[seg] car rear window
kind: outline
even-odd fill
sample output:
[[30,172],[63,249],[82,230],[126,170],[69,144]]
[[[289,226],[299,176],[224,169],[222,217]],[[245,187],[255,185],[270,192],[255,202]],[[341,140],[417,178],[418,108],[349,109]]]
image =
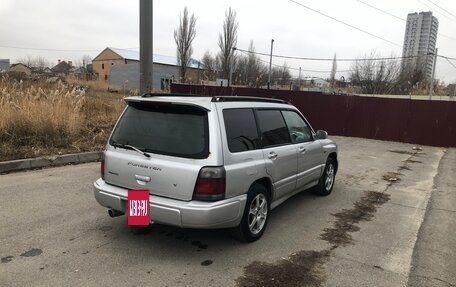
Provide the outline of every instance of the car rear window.
[[180,157],[200,159],[205,158],[209,155],[208,120],[206,111],[196,107],[180,105],[145,102],[139,103],[130,103],[120,120],[115,129],[110,140],[110,144],[130,145],[144,151],[153,153]]

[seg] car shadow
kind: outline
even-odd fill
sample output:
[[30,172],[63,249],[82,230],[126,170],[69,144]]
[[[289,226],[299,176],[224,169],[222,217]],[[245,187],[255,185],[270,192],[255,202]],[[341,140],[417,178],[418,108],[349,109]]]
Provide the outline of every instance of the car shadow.
[[[176,259],[181,258],[198,257],[205,253],[217,253],[221,251],[230,253],[245,249],[248,250],[258,248],[267,248],[271,241],[276,240],[279,235],[274,234],[274,226],[278,226],[297,212],[302,209],[302,206],[314,200],[323,200],[323,198],[312,194],[308,189],[295,195],[270,212],[270,216],[267,229],[261,239],[252,244],[238,241],[231,236],[228,229],[185,229],[177,227],[158,224],[153,224],[145,228],[132,228],[126,225],[126,221],[124,216],[116,218],[107,218],[102,220],[103,224],[111,224],[112,228],[100,234],[100,240],[110,242],[105,244],[104,248],[111,248],[133,250],[141,250],[141,254],[148,256],[152,256],[157,255],[156,249],[166,254],[168,258],[176,257]],[[315,216],[310,213],[309,216]],[[100,230],[100,226],[96,229]]]

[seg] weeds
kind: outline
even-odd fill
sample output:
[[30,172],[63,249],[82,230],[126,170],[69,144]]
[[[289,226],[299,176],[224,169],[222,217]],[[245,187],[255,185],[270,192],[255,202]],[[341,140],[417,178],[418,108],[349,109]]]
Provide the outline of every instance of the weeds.
[[12,79],[4,75],[0,80],[0,160],[8,160],[71,152],[101,150],[114,123],[124,106],[121,95],[112,95],[101,89],[88,85],[82,89],[76,89],[74,84],[70,84],[59,81],[55,83],[48,83],[44,81],[33,82],[29,81],[25,82]]

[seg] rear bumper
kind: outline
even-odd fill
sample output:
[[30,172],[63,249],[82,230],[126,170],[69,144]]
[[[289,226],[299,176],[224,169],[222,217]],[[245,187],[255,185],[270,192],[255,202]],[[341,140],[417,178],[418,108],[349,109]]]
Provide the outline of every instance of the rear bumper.
[[[239,196],[215,202],[191,201],[184,201],[166,198],[158,196],[150,195],[149,202],[151,210],[150,215],[151,221],[163,224],[172,225],[187,228],[225,228],[238,226],[241,221],[247,197],[245,194]],[[126,212],[127,189],[122,188],[108,184],[100,178],[94,184],[94,195],[98,203],[107,208],[111,208],[119,211]]]

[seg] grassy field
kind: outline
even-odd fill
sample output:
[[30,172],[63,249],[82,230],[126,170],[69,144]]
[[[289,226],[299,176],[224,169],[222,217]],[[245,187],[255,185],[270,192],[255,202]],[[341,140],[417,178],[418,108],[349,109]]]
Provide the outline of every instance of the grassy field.
[[124,107],[123,95],[109,92],[106,83],[94,81],[80,81],[69,79],[52,83],[44,81],[18,81],[3,75],[0,79],[0,161],[76,152],[101,150],[104,146],[108,136],[116,120]]

